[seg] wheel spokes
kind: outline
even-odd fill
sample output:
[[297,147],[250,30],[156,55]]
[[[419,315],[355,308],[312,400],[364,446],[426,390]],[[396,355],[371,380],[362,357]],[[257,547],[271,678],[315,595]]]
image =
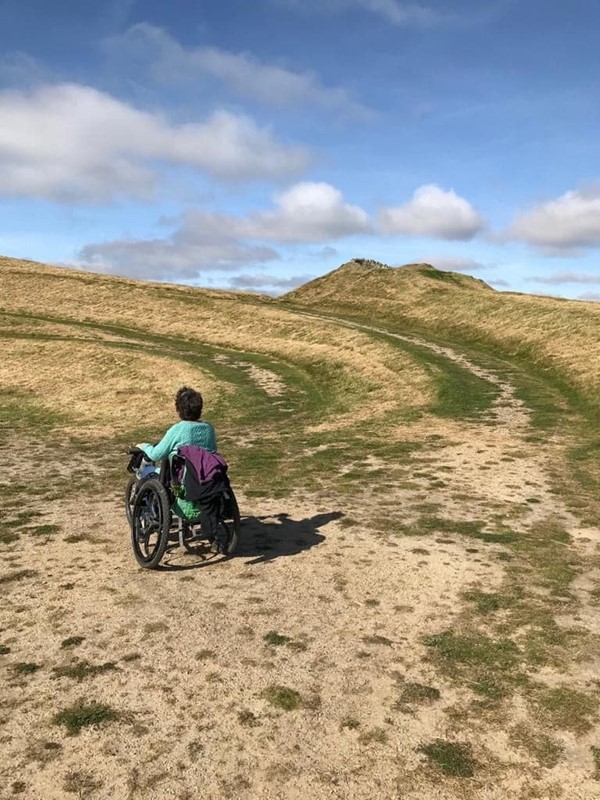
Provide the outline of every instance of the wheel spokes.
[[159,499],[154,492],[148,491],[147,496],[141,497],[139,516],[137,521],[138,525],[136,532],[141,551],[142,549],[146,558],[151,558],[159,544],[163,521],[163,516],[161,504]]

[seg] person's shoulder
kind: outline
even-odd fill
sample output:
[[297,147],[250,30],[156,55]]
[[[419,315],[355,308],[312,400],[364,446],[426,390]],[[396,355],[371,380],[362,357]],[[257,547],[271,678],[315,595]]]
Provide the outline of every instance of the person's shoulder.
[[171,425],[168,429],[166,433],[168,434],[179,431],[186,427],[186,425],[185,421],[181,420],[179,420]]
[[213,424],[206,420],[200,420],[195,423],[195,424],[200,426],[204,429],[209,429],[214,430],[214,428]]

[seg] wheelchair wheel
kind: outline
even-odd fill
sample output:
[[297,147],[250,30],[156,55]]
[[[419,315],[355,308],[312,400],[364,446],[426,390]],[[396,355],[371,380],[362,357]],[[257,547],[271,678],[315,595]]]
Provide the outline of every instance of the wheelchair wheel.
[[135,494],[132,511],[131,534],[132,547],[136,560],[140,566],[150,569],[157,568],[163,556],[168,544],[171,521],[170,501],[167,491],[158,478],[149,478],[140,484]]
[[131,476],[126,486],[125,493],[124,493],[126,517],[131,528],[132,523],[134,502],[135,502],[135,488],[138,483],[136,476]]
[[230,555],[234,553],[238,544],[240,528],[240,516],[238,504],[233,489],[229,488],[228,493],[229,497],[225,504],[225,508],[224,513],[219,523],[221,533],[226,535],[222,537],[226,543],[225,548],[225,554]]

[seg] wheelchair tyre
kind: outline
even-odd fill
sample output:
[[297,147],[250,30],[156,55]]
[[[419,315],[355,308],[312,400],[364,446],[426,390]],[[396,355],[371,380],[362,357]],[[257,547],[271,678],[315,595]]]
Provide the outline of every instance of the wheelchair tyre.
[[227,535],[226,555],[232,555],[235,551],[238,544],[240,528],[240,516],[239,509],[235,495],[231,487],[229,490],[230,497],[228,514],[226,518],[220,520],[220,528],[225,531]]
[[128,522],[131,528],[132,523],[134,502],[135,502],[135,488],[138,484],[138,480],[135,476],[131,476],[126,486],[124,498],[125,500],[125,509]]
[[168,492],[158,478],[149,478],[141,482],[136,492],[132,510],[131,533],[132,548],[137,562],[141,566],[148,569],[154,569],[158,567],[168,545],[172,517]]
[[213,552],[219,552],[223,555],[228,556],[232,555],[236,551],[238,540],[238,534],[231,521],[219,520],[217,537],[225,542],[224,550],[217,550],[215,544],[212,544]]

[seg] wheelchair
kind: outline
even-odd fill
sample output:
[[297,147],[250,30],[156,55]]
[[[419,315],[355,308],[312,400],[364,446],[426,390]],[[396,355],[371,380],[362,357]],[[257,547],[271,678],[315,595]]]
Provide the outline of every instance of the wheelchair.
[[181,502],[181,490],[171,482],[171,469],[160,470],[147,458],[142,450],[133,447],[128,450],[131,457],[127,469],[131,475],[125,490],[125,509],[130,528],[132,549],[137,563],[145,569],[157,569],[170,543],[174,546],[178,545],[190,553],[198,553],[197,544],[208,545],[212,552],[228,557],[234,553],[237,546],[240,527],[240,514],[236,498],[228,480],[222,491],[217,494],[215,500],[217,507],[217,529],[215,538],[211,538],[203,532],[198,511],[191,503]]

